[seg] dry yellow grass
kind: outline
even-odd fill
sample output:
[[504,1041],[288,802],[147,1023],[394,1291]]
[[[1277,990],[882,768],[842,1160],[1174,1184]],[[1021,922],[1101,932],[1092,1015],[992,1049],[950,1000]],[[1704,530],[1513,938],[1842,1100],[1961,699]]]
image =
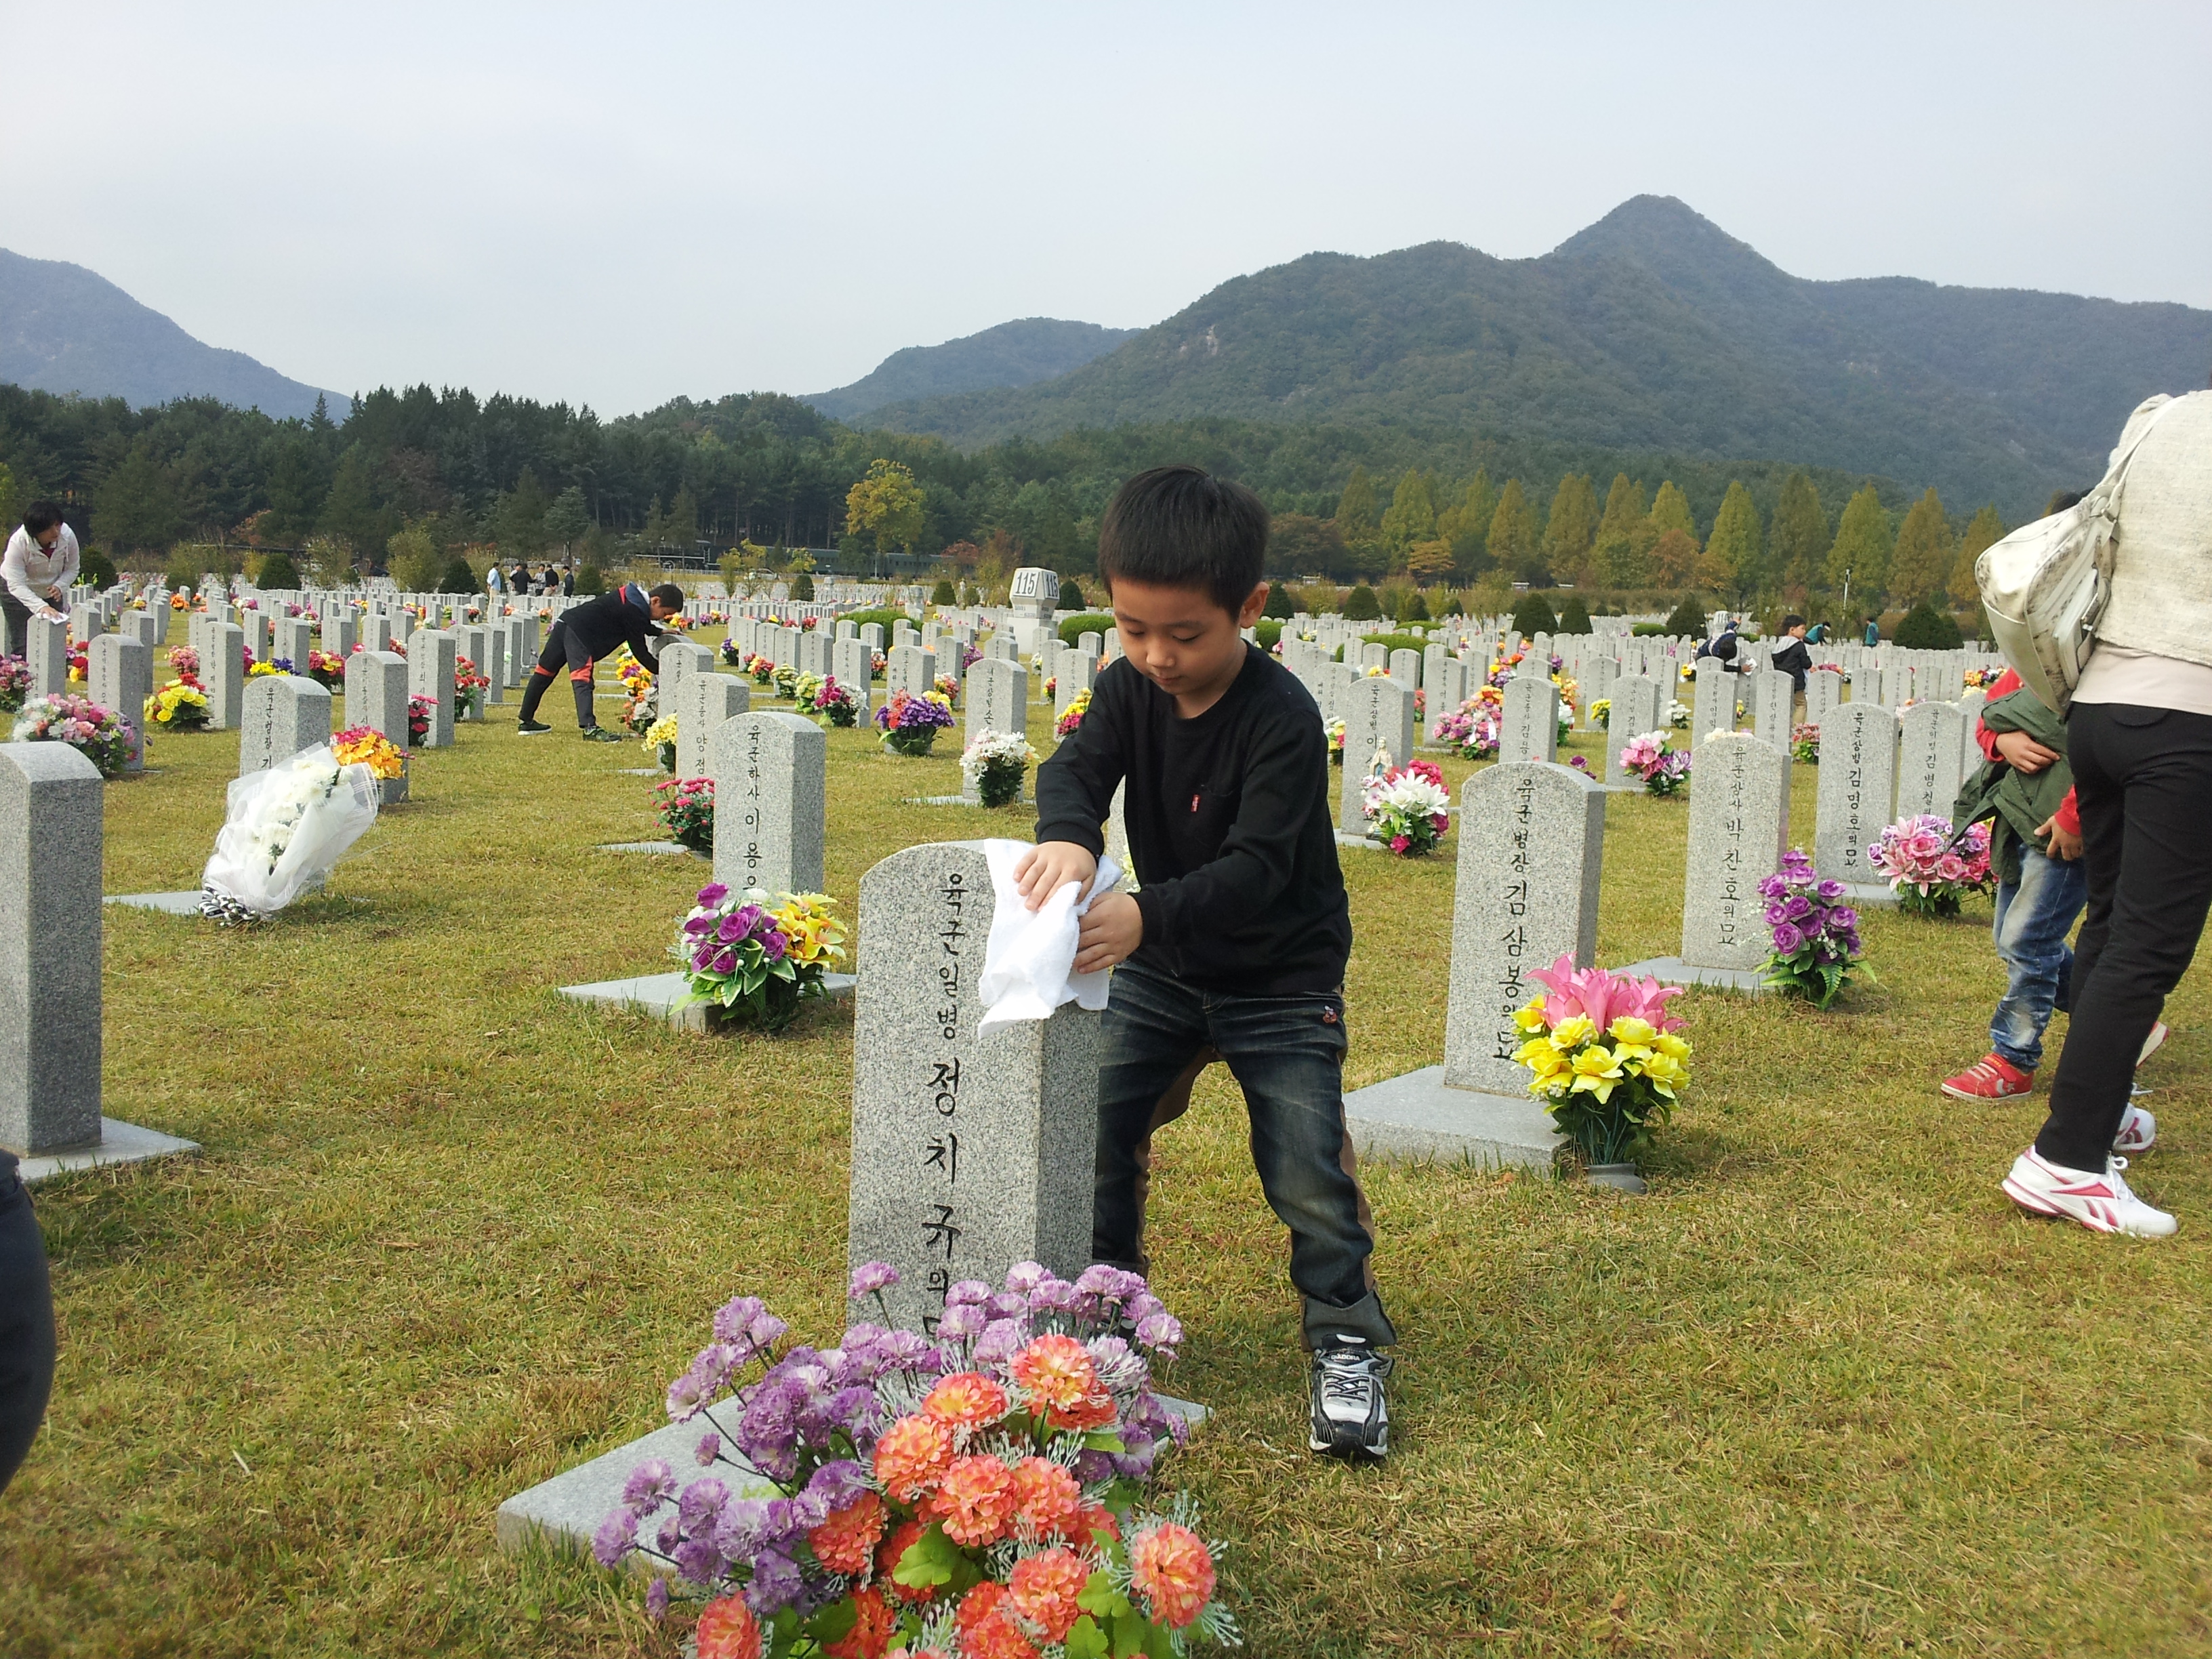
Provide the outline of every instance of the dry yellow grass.
[[[1176,1473],[1202,1498],[1255,1654],[2198,1654],[2212,1644],[2212,1440],[2206,1290],[2212,1236],[2203,988],[2185,983],[2152,1074],[2162,1143],[2135,1171],[2185,1226],[2163,1245],[2126,1244],[2018,1217],[1993,1185],[2041,1109],[1947,1104],[1934,1081],[1979,1051],[2000,978],[1981,927],[1875,915],[1866,931],[1883,983],[1826,1017],[1784,1002],[1693,995],[1694,1085],[1639,1200],[1566,1184],[1422,1166],[1370,1170],[1383,1287],[1404,1335],[1391,1464],[1364,1472],[1309,1460],[1283,1237],[1257,1193],[1234,1090],[1215,1071],[1165,1145],[1155,1193],[1158,1287],[1191,1332],[1176,1387],[1218,1412]],[[115,909],[106,919],[108,1109],[205,1144],[199,1160],[58,1181],[39,1193],[62,1308],[63,1368],[47,1431],[0,1508],[0,1654],[556,1655],[673,1652],[623,1588],[585,1563],[493,1553],[490,1514],[504,1496],[645,1430],[721,1298],[757,1291],[817,1340],[842,1312],[850,1016],[819,1009],[782,1039],[696,1040],[559,1002],[554,986],[652,970],[702,866],[592,850],[654,833],[640,751],[554,737],[516,742],[511,705],[416,766],[413,802],[380,823],[320,900],[251,933]],[[1441,1045],[1451,864],[1346,855],[1358,940],[1349,982],[1355,1085],[1435,1060]],[[832,734],[828,885],[849,906],[863,869],[901,844],[1028,827],[1018,816],[900,804],[955,788],[955,760],[895,761],[850,732]],[[212,839],[236,741],[214,733],[164,742],[154,775],[108,790],[107,890],[190,887]],[[1686,805],[1616,796],[1609,804],[1601,955],[1614,964],[1674,947]],[[1799,769],[1800,839],[1810,830],[1812,775]]]

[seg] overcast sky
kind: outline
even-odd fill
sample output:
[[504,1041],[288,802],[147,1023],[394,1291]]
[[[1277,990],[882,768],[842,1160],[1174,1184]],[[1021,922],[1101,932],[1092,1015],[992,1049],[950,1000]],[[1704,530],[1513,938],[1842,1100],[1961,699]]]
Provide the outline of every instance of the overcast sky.
[[1507,258],[1538,255],[1637,192],[1676,195],[1795,274],[1826,278],[1887,274],[2212,306],[2212,4],[1310,6],[1284,3],[1147,6],[741,4],[130,5],[5,0],[9,113],[0,131],[0,246],[88,265],[202,338],[339,392],[422,380],[587,403],[611,416],[683,394],[824,390],[860,377],[889,352],[1032,314],[1148,325],[1227,278],[1320,249],[1364,254],[1447,238]]

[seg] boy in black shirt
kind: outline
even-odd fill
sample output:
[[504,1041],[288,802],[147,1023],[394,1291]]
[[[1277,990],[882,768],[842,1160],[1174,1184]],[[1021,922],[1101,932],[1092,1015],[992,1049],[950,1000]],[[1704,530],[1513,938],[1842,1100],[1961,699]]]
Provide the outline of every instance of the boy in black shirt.
[[658,670],[655,641],[664,633],[659,624],[681,613],[684,599],[682,588],[668,582],[647,590],[631,583],[564,611],[554,623],[526,688],[517,722],[519,736],[543,735],[552,729],[535,718],[541,700],[564,665],[568,670],[575,700],[580,734],[589,741],[619,742],[621,737],[598,726],[593,708],[594,664],[624,644],[647,670]]
[[1178,465],[1139,474],[1119,491],[1103,520],[1099,555],[1125,655],[1099,672],[1082,726],[1037,771],[1038,843],[1016,872],[1031,908],[1066,883],[1092,878],[1114,791],[1126,781],[1125,821],[1141,890],[1102,896],[1085,915],[1074,968],[1087,972],[1119,963],[1103,1022],[1092,1253],[1096,1260],[1141,1273],[1148,1142],[1153,1129],[1175,1114],[1205,1063],[1224,1059],[1245,1092],[1255,1164],[1271,1206],[1291,1231],[1291,1278],[1304,1297],[1304,1335],[1312,1352],[1310,1449],[1359,1459],[1388,1455],[1384,1347],[1396,1340],[1373,1284],[1370,1217],[1355,1177],[1340,1085],[1346,1038],[1341,988],[1352,930],[1334,836],[1327,744],[1316,704],[1296,678],[1239,636],[1263,608],[1267,511],[1249,490]]

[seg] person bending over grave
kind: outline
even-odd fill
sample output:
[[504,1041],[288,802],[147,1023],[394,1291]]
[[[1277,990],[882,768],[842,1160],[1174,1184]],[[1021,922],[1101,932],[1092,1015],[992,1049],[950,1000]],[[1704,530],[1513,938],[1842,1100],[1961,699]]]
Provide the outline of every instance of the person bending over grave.
[[658,667],[653,641],[664,631],[657,626],[682,611],[684,590],[668,582],[648,590],[628,583],[566,611],[554,622],[526,689],[519,714],[517,733],[525,736],[541,735],[552,728],[535,719],[540,701],[564,665],[574,689],[580,732],[587,741],[619,742],[622,738],[598,726],[593,708],[592,679],[595,662],[624,644],[648,670]]
[[1224,1060],[1244,1092],[1256,1168],[1269,1204],[1291,1232],[1291,1279],[1304,1297],[1303,1337],[1310,1352],[1310,1449],[1356,1460],[1388,1455],[1385,1355],[1396,1336],[1375,1287],[1370,1216],[1356,1177],[1340,1088],[1346,1037],[1342,984],[1352,934],[1334,834],[1327,742],[1316,704],[1296,678],[1239,636],[1264,608],[1267,510],[1250,491],[1188,465],[1142,472],[1121,488],[1103,518],[1098,557],[1124,654],[1099,671],[1084,724],[1039,769],[1037,842],[1016,874],[1031,909],[1067,882],[1091,880],[1116,786],[1126,784],[1124,818],[1140,891],[1102,896],[1083,920],[1076,971],[1119,965],[1103,1021],[1092,1252],[1094,1260],[1142,1273],[1151,1135],[1187,1106],[1190,1087],[1206,1062]]

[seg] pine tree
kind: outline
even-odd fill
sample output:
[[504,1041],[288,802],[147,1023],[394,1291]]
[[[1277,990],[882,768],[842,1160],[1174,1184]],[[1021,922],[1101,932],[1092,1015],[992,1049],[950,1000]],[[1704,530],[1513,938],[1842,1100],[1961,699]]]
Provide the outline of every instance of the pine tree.
[[1513,613],[1512,626],[1522,636],[1524,645],[1539,632],[1555,635],[1559,628],[1558,621],[1547,601],[1541,593],[1532,592],[1522,596],[1516,605]]
[[1625,474],[1616,474],[1608,492],[1594,544],[1595,562],[1602,578],[1618,586],[1637,586],[1649,579],[1640,555],[1646,545],[1641,536],[1646,522],[1647,507],[1641,485],[1632,482]]
[[1669,530],[1679,529],[1693,540],[1698,539],[1694,518],[1685,495],[1672,481],[1664,481],[1654,500],[1648,518],[1656,538]]
[[1508,573],[1518,573],[1533,562],[1536,551],[1536,535],[1534,516],[1518,478],[1510,479],[1500,495],[1488,530],[1486,546],[1492,560]]
[[1486,563],[1488,531],[1497,505],[1497,495],[1485,470],[1480,468],[1462,490],[1456,504],[1438,516],[1437,535],[1450,544],[1456,570],[1463,575],[1474,574]]
[[1374,590],[1364,582],[1354,586],[1346,598],[1340,615],[1347,621],[1365,621],[1379,619],[1382,614],[1379,602]]
[[1580,583],[1589,580],[1591,551],[1597,533],[1599,512],[1592,479],[1586,474],[1571,474],[1561,477],[1552,501],[1543,543],[1545,559],[1553,580]]
[[1409,469],[1399,482],[1390,506],[1382,515],[1380,526],[1383,539],[1394,554],[1401,556],[1413,543],[1434,539],[1436,520],[1430,474]]
[[957,606],[958,603],[957,592],[952,581],[949,579],[941,578],[935,584],[932,592],[931,604],[939,606]]
[[1347,543],[1375,535],[1378,528],[1376,493],[1363,465],[1355,465],[1338,501],[1334,521]]
[[1565,635],[1591,635],[1593,629],[1588,609],[1579,593],[1571,594],[1559,613],[1558,634]]
[[1963,533],[1949,580],[1949,597],[1960,606],[1977,605],[1980,598],[1976,568],[1979,555],[2005,535],[2006,530],[1995,506],[1990,503],[1977,512]]
[[1297,608],[1295,601],[1283,583],[1279,581],[1271,583],[1263,608],[1263,616],[1277,619],[1287,619],[1293,616]]
[[1881,506],[1875,488],[1868,483],[1851,497],[1839,519],[1835,538],[1826,556],[1826,574],[1830,586],[1840,590],[1848,583],[1852,592],[1865,599],[1869,613],[1886,590],[1893,534],[1887,513]]
[[1776,579],[1787,588],[1808,588],[1822,578],[1832,536],[1816,487],[1803,471],[1796,471],[1784,482],[1769,534],[1770,568]]
[[1956,554],[1956,545],[1938,493],[1931,485],[1906,513],[1889,560],[1887,587],[1894,599],[1910,606],[1939,595],[1948,598],[1948,581]]
[[1700,582],[1723,592],[1744,594],[1754,590],[1759,580],[1761,528],[1759,513],[1747,489],[1741,481],[1732,481],[1717,516],[1698,567]]

